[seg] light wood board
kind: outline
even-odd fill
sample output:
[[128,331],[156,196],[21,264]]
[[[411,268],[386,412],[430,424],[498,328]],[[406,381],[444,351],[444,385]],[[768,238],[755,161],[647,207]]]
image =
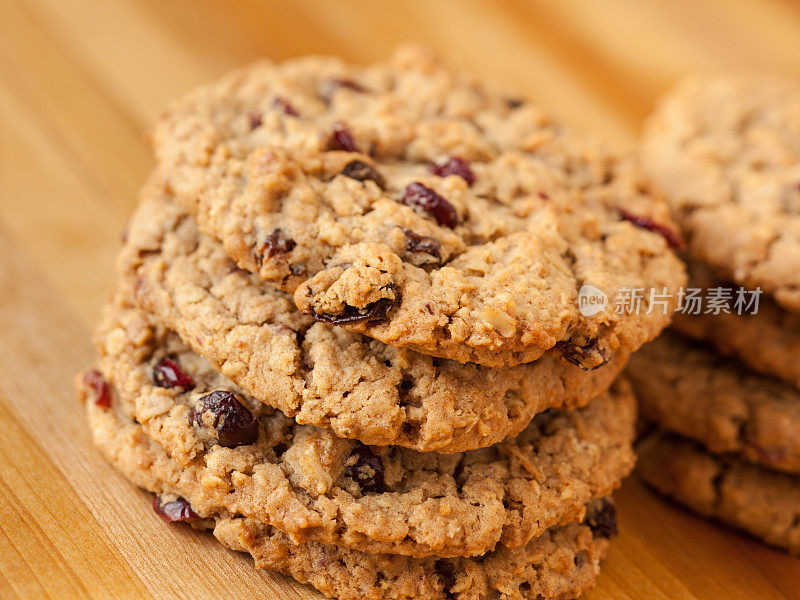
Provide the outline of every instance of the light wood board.
[[[789,0],[459,0],[357,1],[308,0],[272,2],[209,0],[0,0],[0,428],[0,598],[316,598],[315,592],[278,575],[254,569],[249,558],[222,549],[211,536],[161,522],[151,511],[147,495],[126,484],[93,449],[72,389],[72,376],[91,360],[90,331],[111,283],[119,234],[152,161],[144,134],[162,108],[190,87],[261,56],[279,59],[311,52],[337,54],[360,63],[385,58],[399,41],[418,40],[508,87],[529,94],[579,127],[599,132],[620,145],[631,145],[654,100],[685,73],[734,69],[768,69],[800,74],[800,7]],[[612,549],[592,600],[771,600],[800,599],[800,561],[664,503],[631,479],[619,494],[622,534]]]

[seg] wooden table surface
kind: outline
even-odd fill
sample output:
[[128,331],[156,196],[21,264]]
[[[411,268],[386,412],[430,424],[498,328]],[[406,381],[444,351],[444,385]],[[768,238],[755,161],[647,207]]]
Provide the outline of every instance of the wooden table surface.
[[[789,0],[412,0],[405,2],[307,0],[274,2],[205,0],[0,0],[0,341],[0,598],[316,598],[314,591],[253,567],[249,558],[222,549],[211,536],[161,522],[150,509],[147,495],[133,488],[104,463],[92,446],[72,390],[72,375],[92,359],[89,334],[111,282],[119,234],[152,161],[143,135],[166,103],[194,85],[263,55],[277,60],[310,52],[337,54],[356,62],[385,58],[397,42],[419,40],[500,83],[534,96],[561,116],[624,145],[631,144],[653,101],[684,73],[748,68],[800,72],[800,7]],[[609,556],[592,600],[800,599],[800,562],[664,503],[630,479],[619,494],[621,533]]]

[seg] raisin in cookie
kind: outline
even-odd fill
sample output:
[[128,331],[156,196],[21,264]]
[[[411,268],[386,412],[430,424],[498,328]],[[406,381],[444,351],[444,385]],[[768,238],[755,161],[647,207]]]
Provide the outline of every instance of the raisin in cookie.
[[399,445],[423,451],[454,452],[487,446],[522,430],[534,415],[552,407],[578,407],[608,388],[626,362],[624,352],[617,355],[605,367],[589,373],[547,355],[534,363],[498,369],[434,358],[408,350],[395,348],[358,334],[316,323],[296,310],[288,296],[248,272],[238,269],[215,240],[200,233],[195,223],[157,186],[145,195],[129,225],[120,263],[124,278],[133,287],[137,302],[250,394],[300,422],[330,428],[339,437],[354,438],[371,445]]
[[[754,313],[751,309],[738,314],[734,311],[715,314],[700,314],[676,313],[672,326],[682,334],[693,339],[710,343],[721,354],[733,356],[753,370],[763,374],[778,378],[800,389],[800,363],[797,359],[800,354],[800,314],[784,310],[770,298],[763,295],[759,299],[758,311]],[[689,262],[690,287],[705,289],[719,287],[732,287],[729,282],[720,281],[708,267],[695,262]]]
[[317,542],[296,543],[284,532],[254,519],[222,513],[199,516],[192,505],[180,496],[185,480],[183,471],[162,448],[144,433],[141,425],[88,401],[86,407],[95,443],[112,464],[134,483],[158,494],[152,506],[167,521],[186,521],[198,528],[213,528],[214,535],[229,548],[251,554],[259,567],[277,570],[312,585],[326,595],[344,600],[486,600],[501,598],[541,600],[549,598],[573,598],[592,587],[599,572],[599,563],[606,551],[609,538],[616,534],[616,514],[610,498],[599,499],[587,505],[585,522],[552,527],[525,545],[514,549],[501,547],[479,558],[416,558],[384,554],[370,554]]
[[301,425],[243,392],[182,342],[178,336],[149,320],[143,312],[120,301],[108,308],[97,339],[101,355],[97,368],[89,370],[79,380],[80,395],[117,413],[117,419],[135,420],[184,469],[182,494],[203,514],[229,511],[252,517],[286,531],[296,542],[319,541],[371,552],[386,552],[418,556],[475,555],[491,549],[498,543],[518,548],[550,526],[576,519],[589,499],[608,494],[633,467],[632,443],[636,404],[626,381],[617,383],[611,392],[592,401],[587,407],[572,411],[553,410],[538,415],[522,433],[490,448],[452,455],[419,452],[395,447],[372,447],[334,436],[329,430]]
[[728,279],[751,288],[759,286],[773,295],[780,306],[793,311],[800,311],[800,128],[800,82],[771,76],[743,76],[688,80],[664,100],[650,119],[645,131],[642,150],[643,162],[652,179],[665,191],[688,238],[688,247],[692,257],[710,265]]
[[721,358],[712,351],[672,334],[666,334],[647,345],[632,357],[628,372],[639,402],[642,417],[666,429],[697,441],[714,453],[737,453],[748,461],[785,471],[800,473],[800,393],[794,388],[765,377],[748,373],[744,367],[732,360]]
[[219,239],[238,265],[291,292],[300,309],[321,321],[429,355],[497,367],[533,361],[550,349],[589,370],[602,364],[618,349],[629,351],[655,336],[670,318],[662,311],[580,313],[577,294],[585,282],[614,298],[622,287],[674,291],[682,282],[682,267],[667,245],[680,243],[663,205],[647,193],[633,165],[593,142],[573,136],[530,103],[511,101],[470,76],[446,67],[422,49],[400,50],[390,63],[357,68],[332,59],[309,58],[278,64],[260,63],[193,92],[166,112],[154,130],[156,156],[178,200],[198,220],[201,230]]
[[768,543],[800,555],[800,477],[750,464],[732,456],[714,456],[685,438],[654,432],[637,445],[638,471],[646,482],[663,494],[701,514],[744,530]]

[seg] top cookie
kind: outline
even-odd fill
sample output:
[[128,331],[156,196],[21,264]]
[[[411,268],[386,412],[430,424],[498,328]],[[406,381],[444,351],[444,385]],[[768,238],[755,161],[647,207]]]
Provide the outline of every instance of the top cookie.
[[792,311],[800,311],[800,128],[800,82],[777,77],[754,76],[736,78],[690,79],[664,100],[648,122],[643,141],[643,161],[647,171],[667,194],[688,237],[688,247],[693,258],[710,264],[723,276],[748,287],[759,286],[772,294],[781,306]]
[[239,265],[285,290],[294,292],[297,306],[321,321],[337,324],[392,345],[459,361],[498,366],[534,361],[550,348],[586,369],[602,365],[617,348],[633,349],[659,332],[669,319],[661,310],[620,315],[609,310],[587,317],[579,311],[578,294],[582,284],[591,284],[613,298],[622,288],[671,289],[682,284],[682,268],[667,246],[679,240],[664,208],[647,194],[631,164],[618,159],[593,142],[574,138],[532,105],[503,97],[467,75],[447,68],[418,48],[400,50],[391,62],[358,69],[332,59],[309,58],[276,65],[260,63],[188,95],[162,117],[153,133],[157,157],[183,207],[196,216],[202,230],[218,238]]

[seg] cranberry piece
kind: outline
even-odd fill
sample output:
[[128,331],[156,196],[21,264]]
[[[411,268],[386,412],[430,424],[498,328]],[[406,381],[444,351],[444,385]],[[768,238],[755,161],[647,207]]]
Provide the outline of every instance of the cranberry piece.
[[154,512],[167,522],[175,522],[186,521],[199,518],[192,508],[188,501],[182,498],[167,502],[162,502],[160,496],[156,495],[153,499],[152,505]]
[[262,125],[262,115],[260,112],[254,111],[249,114],[249,125],[251,130],[255,130]]
[[226,270],[228,274],[239,273],[247,273],[247,270],[241,267],[235,262],[231,259]]
[[617,512],[614,503],[609,500],[604,498],[595,503],[591,504],[587,510],[585,521],[595,535],[605,538],[610,538],[618,535]]
[[284,234],[279,227],[270,233],[262,246],[262,254],[268,258],[272,258],[276,255],[288,253],[295,248],[296,242]]
[[336,325],[349,324],[364,321],[372,322],[386,320],[388,313],[395,304],[396,301],[388,298],[383,298],[367,306],[363,309],[359,309],[348,305],[343,312],[337,315],[328,315],[321,313],[312,313],[313,318],[319,322]]
[[606,364],[610,358],[606,352],[600,348],[596,339],[589,340],[589,342],[582,346],[569,342],[559,342],[555,345],[564,359],[584,370],[592,370],[600,367]]
[[293,106],[289,101],[282,97],[276,97],[273,101],[273,107],[277,108],[283,111],[285,115],[294,116],[299,116],[299,113]]
[[404,229],[404,233],[407,239],[407,251],[415,253],[423,253],[433,256],[437,262],[441,262],[441,242],[433,237],[418,235],[412,231]]
[[193,419],[195,424],[200,427],[210,425],[216,430],[218,443],[225,447],[233,447],[255,443],[258,436],[258,421],[235,393],[225,390],[218,390],[200,398],[193,411]]
[[349,78],[337,78],[330,81],[334,88],[344,88],[352,90],[361,93],[366,93],[368,90],[363,86],[359,83]]
[[330,151],[334,150],[338,150],[350,152],[360,152],[360,150],[348,128],[342,123],[335,125],[328,139],[326,146],[326,150]]
[[350,464],[346,468],[345,474],[356,482],[360,488],[365,493],[379,493],[385,491],[384,465],[380,457],[376,455],[365,445],[359,442],[354,447],[351,454]]
[[682,249],[685,243],[680,233],[676,232],[665,226],[656,222],[651,218],[647,216],[642,216],[636,215],[624,209],[620,209],[620,214],[623,219],[630,222],[635,226],[652,231],[661,235],[667,242],[670,247],[674,249]]
[[543,200],[548,200],[550,199],[549,195],[546,192],[540,191],[538,192],[537,193],[538,197]]
[[466,181],[469,186],[473,185],[475,181],[475,176],[468,161],[458,156],[454,156],[440,165],[434,164],[429,166],[431,173],[440,177],[445,177],[451,175],[455,175],[459,176]]
[[764,462],[767,464],[775,466],[781,465],[787,459],[787,451],[783,448],[770,448],[756,447],[756,450]]
[[195,384],[194,380],[183,372],[175,361],[167,357],[163,358],[154,366],[152,374],[154,382],[157,386],[169,389],[179,387],[185,390],[190,390],[194,388]]
[[575,567],[580,569],[582,566],[588,562],[588,554],[585,550],[581,550],[576,553],[573,559],[573,564],[574,562]]
[[385,184],[385,179],[375,167],[365,162],[358,160],[354,160],[347,163],[341,173],[342,175],[358,181],[365,181],[370,180],[376,183],[380,188],[384,188]]
[[302,264],[291,264],[289,268],[291,273],[296,276],[303,276],[306,272],[306,267]]
[[95,369],[88,369],[83,376],[83,380],[85,385],[92,389],[95,396],[95,405],[102,408],[106,409],[111,407],[112,401],[110,387],[108,383],[101,373]]
[[433,190],[418,182],[413,182],[406,187],[402,202],[407,205],[418,208],[432,215],[436,220],[439,225],[454,229],[458,221],[458,216],[454,206]]
[[348,89],[360,93],[367,93],[369,90],[354,80],[347,78],[335,78],[326,82],[322,87],[320,95],[326,104],[329,104],[336,91],[341,88]]

